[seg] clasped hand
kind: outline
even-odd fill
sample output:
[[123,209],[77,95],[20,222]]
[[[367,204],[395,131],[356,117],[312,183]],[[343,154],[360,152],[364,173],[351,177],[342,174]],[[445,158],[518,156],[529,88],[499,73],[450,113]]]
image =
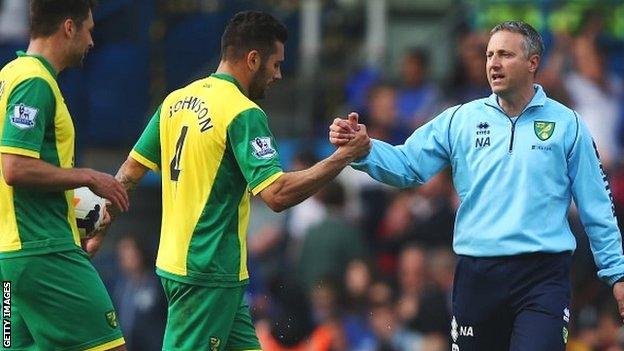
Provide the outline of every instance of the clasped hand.
[[358,123],[358,114],[354,112],[350,112],[347,119],[339,118],[334,119],[333,123],[329,128],[329,141],[335,146],[343,149],[348,152],[356,159],[366,156],[370,151],[372,144],[367,132],[366,126]]

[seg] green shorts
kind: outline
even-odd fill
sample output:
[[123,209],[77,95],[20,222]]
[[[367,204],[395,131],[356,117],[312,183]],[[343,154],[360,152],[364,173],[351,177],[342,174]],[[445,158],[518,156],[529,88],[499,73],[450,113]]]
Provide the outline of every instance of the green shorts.
[[[31,256],[0,259],[0,276],[3,286],[3,321],[5,326],[10,320],[10,348],[6,342],[6,330],[4,330],[2,349],[11,351],[22,350],[52,350],[59,351],[106,350],[125,344],[111,300],[98,274],[83,251],[77,248],[76,250]],[[5,317],[10,309],[10,318]]]
[[163,351],[228,351],[261,350],[250,315],[248,307],[243,299],[245,287],[215,288],[186,284],[161,277],[162,282],[168,302],[168,315],[164,339]]

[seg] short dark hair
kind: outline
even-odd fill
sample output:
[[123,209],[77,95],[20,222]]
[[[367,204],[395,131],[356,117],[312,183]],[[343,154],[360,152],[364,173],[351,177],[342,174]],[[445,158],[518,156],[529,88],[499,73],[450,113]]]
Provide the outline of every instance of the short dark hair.
[[221,39],[221,60],[236,60],[241,58],[248,52],[252,50],[258,50],[263,60],[275,52],[275,41],[285,43],[288,36],[286,27],[274,17],[268,13],[257,11],[245,11],[238,13],[231,19],[226,27]]
[[87,18],[90,10],[96,6],[96,0],[31,0],[30,9],[30,34],[31,38],[47,37],[53,35],[58,29],[60,24],[67,19],[72,19],[80,27],[83,21]]
[[521,21],[506,21],[495,26],[490,32],[490,36],[499,31],[507,31],[520,34],[524,37],[524,43],[526,56],[529,58],[533,55],[537,55],[541,58],[544,51],[544,44],[541,35],[530,25]]

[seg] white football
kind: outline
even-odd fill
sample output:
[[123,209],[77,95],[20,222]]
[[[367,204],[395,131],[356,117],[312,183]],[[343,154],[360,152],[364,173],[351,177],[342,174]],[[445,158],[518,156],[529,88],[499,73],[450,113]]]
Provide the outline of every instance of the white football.
[[75,214],[77,225],[81,238],[86,238],[92,236],[97,228],[99,227],[104,217],[104,208],[107,200],[95,194],[88,187],[82,187],[80,188],[74,189],[74,196]]

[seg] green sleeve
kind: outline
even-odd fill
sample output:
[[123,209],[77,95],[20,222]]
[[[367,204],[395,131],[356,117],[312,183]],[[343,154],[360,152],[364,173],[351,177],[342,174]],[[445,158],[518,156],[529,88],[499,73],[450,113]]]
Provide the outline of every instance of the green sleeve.
[[[133,154],[140,154],[135,159],[146,166],[154,170],[161,168],[160,128],[160,121],[161,105],[157,109],[133,149]],[[137,159],[138,158],[145,158],[143,159]],[[144,164],[149,163],[151,164]]]
[[34,152],[38,155],[41,149],[46,129],[54,120],[56,105],[56,101],[51,88],[47,82],[41,78],[31,78],[22,82],[14,88],[9,96],[6,113],[6,117],[4,121],[2,138],[0,144],[4,149],[9,148],[25,149]]
[[264,112],[256,107],[242,112],[230,123],[227,130],[228,140],[231,146],[240,169],[248,184],[250,189],[254,189],[271,177],[282,172],[282,170],[274,138],[268,126],[267,118]]

